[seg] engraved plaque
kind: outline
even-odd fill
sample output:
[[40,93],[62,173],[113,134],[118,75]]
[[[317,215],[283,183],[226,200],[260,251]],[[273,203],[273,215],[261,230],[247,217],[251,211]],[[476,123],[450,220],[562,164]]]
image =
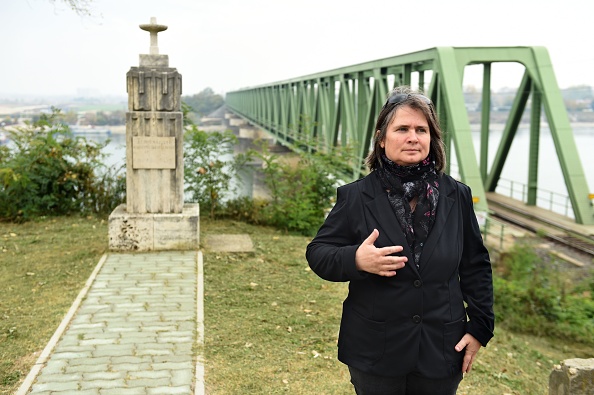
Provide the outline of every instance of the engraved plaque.
[[156,137],[132,136],[132,165],[133,169],[176,169],[175,137]]

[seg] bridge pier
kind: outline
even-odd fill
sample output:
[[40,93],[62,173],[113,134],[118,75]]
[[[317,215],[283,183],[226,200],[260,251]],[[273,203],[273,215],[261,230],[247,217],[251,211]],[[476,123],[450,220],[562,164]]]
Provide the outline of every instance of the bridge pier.
[[[276,139],[264,130],[256,126],[254,126],[246,120],[230,112],[228,112],[224,106],[218,110],[206,117],[201,118],[197,129],[207,132],[222,132],[229,129],[237,138],[237,143],[234,148],[235,154],[244,153],[250,150],[261,151],[262,144],[266,144],[268,151],[272,154],[282,156],[291,156],[295,155],[292,150],[278,143]],[[242,177],[243,183],[240,195],[250,197],[256,199],[268,199],[269,195],[262,176],[258,169],[262,167],[262,161],[258,159],[246,164],[246,169],[238,175]]]

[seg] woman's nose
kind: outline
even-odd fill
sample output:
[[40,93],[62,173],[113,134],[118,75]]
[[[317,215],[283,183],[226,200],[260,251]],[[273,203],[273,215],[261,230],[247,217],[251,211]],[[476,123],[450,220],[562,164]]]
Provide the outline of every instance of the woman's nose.
[[407,141],[414,142],[418,141],[418,137],[416,132],[413,130],[408,132]]

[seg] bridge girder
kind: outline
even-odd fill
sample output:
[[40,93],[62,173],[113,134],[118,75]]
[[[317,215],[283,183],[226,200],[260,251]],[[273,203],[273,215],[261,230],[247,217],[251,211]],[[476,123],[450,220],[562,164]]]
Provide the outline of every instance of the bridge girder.
[[[265,130],[283,144],[295,148],[305,146],[309,149],[327,151],[337,145],[352,147],[356,156],[351,166],[353,180],[365,173],[364,160],[370,148],[375,119],[391,88],[400,85],[411,85],[415,75],[417,87],[426,92],[434,102],[440,118],[450,162],[452,142],[462,182],[472,187],[476,211],[488,211],[485,191],[495,191],[510,148],[529,98],[533,104],[531,111],[531,139],[528,166],[528,204],[536,205],[539,127],[542,106],[547,119],[577,224],[594,224],[594,213],[587,183],[568,118],[547,50],[543,47],[437,47],[421,51],[378,60],[226,93],[226,104],[230,110]],[[525,66],[524,76],[518,89],[494,159],[489,170],[487,145],[490,126],[490,99],[491,65],[500,62],[514,62]],[[463,81],[465,66],[483,65],[481,131],[481,144],[478,161],[472,140],[470,124],[464,101]]]

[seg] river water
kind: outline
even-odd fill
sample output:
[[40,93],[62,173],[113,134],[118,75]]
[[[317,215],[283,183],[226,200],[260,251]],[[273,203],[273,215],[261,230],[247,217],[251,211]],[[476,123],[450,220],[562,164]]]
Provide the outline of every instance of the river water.
[[[546,125],[541,128],[538,179],[538,198],[537,205],[565,215],[573,216],[571,208],[567,211],[568,202],[566,202],[567,191],[558,158],[550,131]],[[528,125],[521,125],[513,141],[496,191],[521,200],[527,183],[528,171],[529,131]],[[575,140],[590,192],[594,194],[594,125],[577,123],[572,125]],[[104,151],[109,154],[106,164],[111,165],[125,164],[125,134],[116,133],[110,136],[102,135],[88,136],[99,141],[105,141],[108,137],[111,141]],[[492,125],[492,130],[489,137],[489,163],[491,163],[496,153],[502,135],[503,125]],[[480,142],[479,125],[471,125],[472,135],[476,154],[480,153]],[[456,158],[451,159],[452,176],[458,176]],[[513,182],[514,193],[509,192]]]
[[[537,205],[568,216],[573,217],[567,196],[568,194],[561,167],[550,130],[547,126],[541,126],[539,153]],[[518,199],[525,200],[528,169],[530,134],[528,125],[521,125],[513,141],[501,174],[501,178],[496,189],[498,193]],[[594,146],[594,125],[576,123],[571,125],[578,153],[590,193],[594,193],[594,154],[592,150]],[[496,154],[502,135],[503,125],[493,125],[489,137],[489,159],[487,163],[491,164]],[[480,150],[480,125],[471,125],[474,146],[477,157]],[[452,175],[456,176],[455,158],[452,158]],[[509,191],[513,186],[513,194]]]

